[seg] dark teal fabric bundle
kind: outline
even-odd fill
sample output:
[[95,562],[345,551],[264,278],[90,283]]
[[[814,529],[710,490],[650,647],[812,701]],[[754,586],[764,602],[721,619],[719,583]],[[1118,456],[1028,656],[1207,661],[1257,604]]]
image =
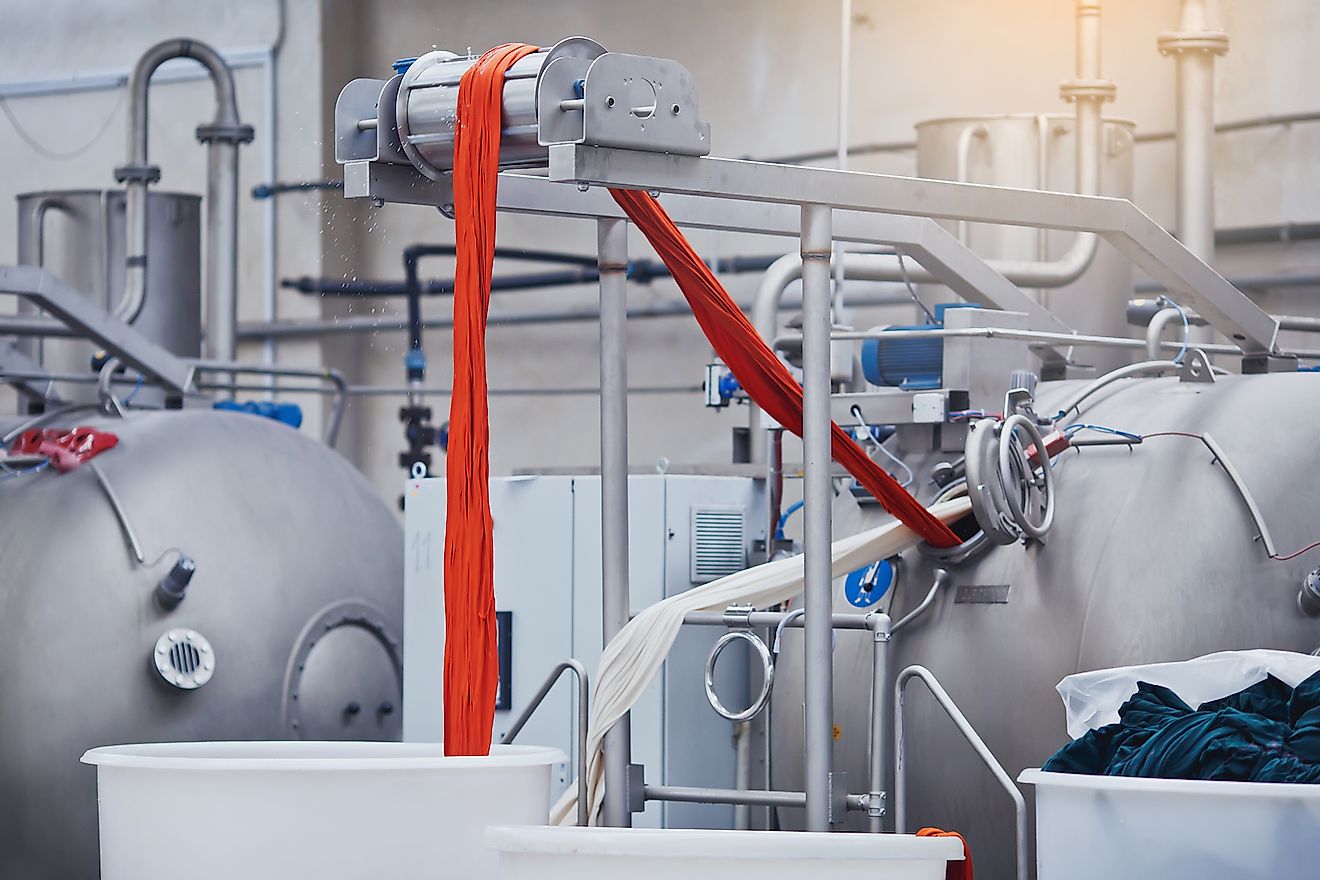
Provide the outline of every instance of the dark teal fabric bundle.
[[1209,702],[1194,710],[1168,688],[1141,682],[1136,693],[1120,708],[1120,722],[1088,732],[1059,751],[1042,768],[1049,772],[1154,778],[1302,783],[1320,783],[1320,672],[1293,688],[1272,677],[1229,697]]

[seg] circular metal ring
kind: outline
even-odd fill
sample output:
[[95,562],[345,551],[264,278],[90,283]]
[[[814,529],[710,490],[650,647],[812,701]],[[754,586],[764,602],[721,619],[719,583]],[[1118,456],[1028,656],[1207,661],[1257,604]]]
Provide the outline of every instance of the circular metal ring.
[[[749,630],[735,630],[727,633],[716,642],[707,658],[704,674],[704,686],[707,699],[714,711],[725,719],[736,722],[748,721],[757,716],[767,705],[772,692],[774,677],[774,662],[769,649],[759,636]],[[739,712],[733,712],[723,705],[714,689],[714,672],[719,656],[727,646],[737,640],[747,641],[761,660],[763,671],[763,679],[760,692],[747,708]]]
[[[1008,417],[1001,428],[999,440],[999,475],[1008,512],[1026,536],[1039,540],[1050,530],[1055,512],[1054,482],[1044,439],[1034,421],[1023,414],[1019,413]],[[1022,429],[1036,449],[1041,462],[1045,508],[1039,522],[1035,522],[1027,515],[1023,498],[1030,495],[1030,487],[1035,483],[1034,470],[1023,446],[1014,439],[1017,428]],[[1027,489],[1021,495],[1015,488],[1019,481],[1014,472],[1015,464],[1021,473],[1021,485]]]
[[992,418],[974,421],[969,427],[965,452],[965,469],[968,494],[971,500],[974,516],[987,539],[997,545],[1005,546],[1017,543],[1023,534],[1009,515],[1003,487],[997,468],[997,447],[1000,437],[998,422]]

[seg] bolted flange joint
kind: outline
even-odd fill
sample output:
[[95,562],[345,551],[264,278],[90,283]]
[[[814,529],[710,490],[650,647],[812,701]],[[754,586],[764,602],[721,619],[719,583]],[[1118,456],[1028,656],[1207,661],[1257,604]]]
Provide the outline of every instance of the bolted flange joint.
[[1227,53],[1229,48],[1229,37],[1225,31],[1206,31],[1172,31],[1160,35],[1157,41],[1158,50],[1164,55],[1174,55],[1189,52],[1207,52],[1214,55],[1222,55]]
[[224,143],[245,144],[251,142],[254,138],[254,130],[252,126],[243,124],[228,125],[218,124],[203,124],[196,129],[197,140],[202,143],[220,142]]
[[134,182],[143,182],[149,184],[159,182],[161,175],[161,170],[159,166],[148,164],[140,165],[125,165],[114,168],[114,174],[116,181],[121,183]]
[[1103,102],[1114,101],[1116,94],[1116,84],[1110,81],[1101,79],[1075,79],[1064,83],[1060,87],[1060,96],[1066,102],[1072,103],[1082,99],[1091,99]]

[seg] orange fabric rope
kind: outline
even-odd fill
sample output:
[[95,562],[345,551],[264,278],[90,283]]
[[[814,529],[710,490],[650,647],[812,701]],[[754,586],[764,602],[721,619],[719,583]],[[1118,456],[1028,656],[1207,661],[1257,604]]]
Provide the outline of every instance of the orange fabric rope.
[[444,746],[446,755],[488,755],[498,688],[498,657],[493,580],[492,524],[489,506],[489,429],[485,339],[496,229],[496,200],[504,76],[509,67],[538,48],[524,44],[504,44],[485,52],[460,80],[455,134],[453,183],[457,241],[453,331],[454,378],[450,404],[449,444],[446,464],[447,512],[444,564],[445,640],[444,675]]
[[[453,342],[454,376],[450,405],[444,581],[445,602],[444,741],[446,755],[488,755],[498,687],[498,659],[493,582],[492,522],[489,506],[489,431],[485,343],[496,228],[496,205],[504,75],[515,62],[538,50],[533,45],[509,43],[488,50],[460,78],[455,136],[453,181],[457,247]],[[642,191],[612,190],[615,199],[647,237],[677,281],[707,338],[752,398],[785,428],[802,435],[802,390],[656,201]],[[832,426],[832,454],[886,509],[936,547],[955,546],[960,540],[881,468],[836,424]]]
[[965,839],[959,833],[932,827],[925,827],[916,832],[916,837],[950,837],[957,838],[962,844],[965,859],[961,862],[951,861],[947,863],[946,872],[946,880],[973,880],[973,866],[970,848]]
[[[631,220],[645,235],[678,284],[708,340],[751,398],[782,426],[801,437],[803,417],[801,387],[769,347],[656,200],[644,191],[613,189],[612,194]],[[935,547],[954,547],[961,542],[948,526],[934,516],[864,452],[838,424],[832,424],[832,455],[892,514]]]

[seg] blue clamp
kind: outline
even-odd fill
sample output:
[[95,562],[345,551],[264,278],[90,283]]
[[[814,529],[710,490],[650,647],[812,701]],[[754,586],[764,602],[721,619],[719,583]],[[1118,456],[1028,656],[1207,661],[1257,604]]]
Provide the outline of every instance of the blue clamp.
[[408,58],[402,58],[393,62],[392,67],[396,74],[401,75],[405,73],[417,59],[415,56]]

